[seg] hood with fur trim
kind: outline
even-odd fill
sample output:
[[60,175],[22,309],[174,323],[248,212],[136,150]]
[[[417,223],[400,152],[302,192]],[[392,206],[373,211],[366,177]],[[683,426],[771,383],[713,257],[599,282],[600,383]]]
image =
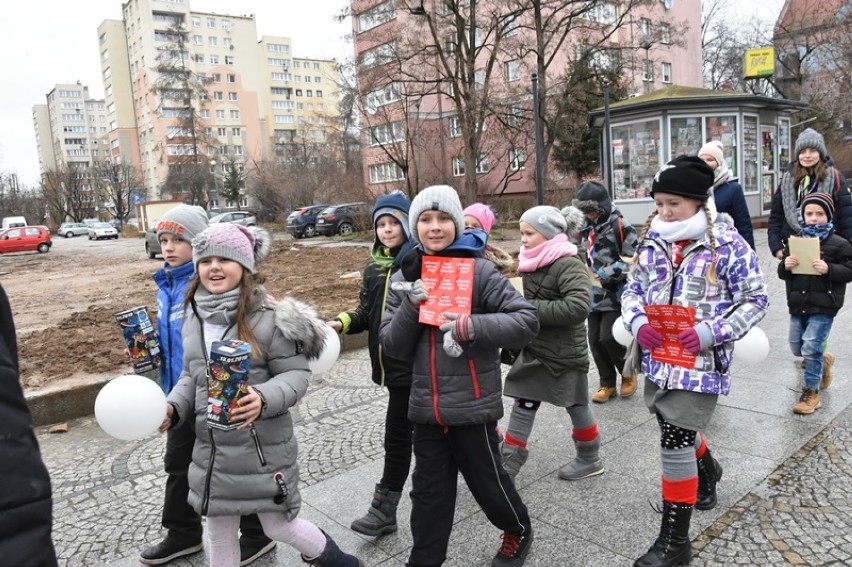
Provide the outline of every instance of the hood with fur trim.
[[308,304],[291,297],[284,297],[273,306],[274,312],[274,324],[287,339],[299,342],[304,347],[302,351],[309,360],[318,358],[325,348],[326,324],[320,317],[314,308]]

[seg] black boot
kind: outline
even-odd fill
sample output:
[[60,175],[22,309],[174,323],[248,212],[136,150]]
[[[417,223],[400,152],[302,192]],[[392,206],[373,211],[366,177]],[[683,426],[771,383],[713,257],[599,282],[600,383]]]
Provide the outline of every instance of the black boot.
[[698,469],[698,484],[697,497],[695,508],[699,510],[709,510],[714,508],[717,503],[716,484],[722,477],[723,470],[720,464],[712,455],[708,448],[700,459],[697,459]]
[[634,563],[634,567],[675,567],[683,565],[688,565],[691,559],[691,543],[689,537],[689,528],[693,506],[685,504],[664,502],[663,514],[659,536],[646,554],[641,557]]
[[327,533],[323,532],[326,539],[326,545],[320,556],[312,559],[307,559],[303,554],[301,557],[304,562],[313,565],[320,567],[364,567],[364,565],[357,557],[348,554],[340,550],[340,549],[334,541]]
[[393,491],[377,483],[370,508],[364,516],[352,522],[351,529],[356,532],[373,537],[392,533],[397,531],[396,511],[401,497],[401,492]]

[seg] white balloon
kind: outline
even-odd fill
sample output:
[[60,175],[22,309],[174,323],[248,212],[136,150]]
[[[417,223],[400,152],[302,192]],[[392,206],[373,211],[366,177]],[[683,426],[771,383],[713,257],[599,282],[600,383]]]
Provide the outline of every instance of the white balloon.
[[758,327],[752,327],[747,334],[735,343],[734,350],[734,357],[743,363],[748,364],[762,362],[769,355],[770,346],[768,338],[764,332]]
[[137,440],[155,433],[166,415],[166,397],[160,386],[150,379],[137,375],[124,375],[113,379],[104,386],[97,395],[94,408],[96,420],[101,428],[109,435],[121,440]]
[[620,344],[628,347],[633,338],[631,333],[625,329],[623,319],[620,315],[614,322],[612,328],[612,334],[614,339]]
[[325,333],[324,344],[323,348],[318,358],[309,360],[309,366],[313,374],[318,374],[327,371],[332,367],[339,357],[341,345],[337,332],[327,324],[324,328]]

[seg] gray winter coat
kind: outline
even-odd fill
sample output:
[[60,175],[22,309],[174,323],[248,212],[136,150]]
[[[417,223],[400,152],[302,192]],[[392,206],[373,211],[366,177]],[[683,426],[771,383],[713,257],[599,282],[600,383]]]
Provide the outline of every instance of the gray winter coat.
[[[260,416],[254,423],[255,439],[250,429],[225,431],[206,427],[206,416],[208,399],[205,357],[200,320],[192,313],[184,323],[184,366],[180,380],[168,397],[168,402],[174,405],[182,422],[194,413],[196,440],[188,475],[190,490],[188,501],[195,510],[204,515],[243,515],[261,512],[283,512],[290,521],[297,516],[301,502],[298,486],[297,446],[290,409],[305,395],[311,375],[307,358],[316,358],[321,351],[324,339],[323,323],[311,307],[287,297],[273,307],[261,305],[248,317],[254,334],[263,352],[252,356],[249,383],[266,401]],[[284,502],[278,503],[274,500],[281,492],[273,477],[276,472],[284,473],[288,496]],[[236,338],[236,328],[229,328],[224,338]]]
[[[418,323],[419,310],[411,304],[403,291],[388,292],[386,314],[381,326],[380,335],[386,356],[413,361],[412,382],[408,418],[415,423],[449,426],[464,426],[498,421],[503,414],[501,370],[499,356],[499,348],[520,349],[534,338],[539,328],[538,318],[534,309],[497,269],[491,261],[476,257],[475,263],[471,318],[475,334],[473,341],[461,343],[464,353],[458,358],[449,357],[442,348],[443,333],[436,327]],[[392,281],[404,281],[401,271],[392,276]]]

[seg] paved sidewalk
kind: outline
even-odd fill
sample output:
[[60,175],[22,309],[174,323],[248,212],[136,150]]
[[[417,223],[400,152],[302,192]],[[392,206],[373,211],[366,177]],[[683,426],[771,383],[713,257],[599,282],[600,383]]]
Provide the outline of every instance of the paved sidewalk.
[[[822,394],[823,407],[810,417],[791,413],[801,385],[801,370],[786,344],[787,318],[782,282],[775,275],[776,262],[766,252],[765,229],[755,234],[771,293],[771,310],[760,326],[769,336],[773,351],[765,362],[749,366],[735,365],[731,396],[722,398],[707,435],[709,445],[725,467],[716,510],[694,513],[691,532],[695,554],[692,565],[852,565],[852,519],[849,506],[852,493],[852,391],[848,377],[852,359],[845,345],[852,331],[852,314],[847,306],[836,319],[829,348],[837,354],[834,384]],[[536,538],[526,566],[628,566],[652,544],[661,520],[649,504],[659,501],[658,427],[638,396],[594,406],[604,441],[602,452],[607,473],[575,483],[559,480],[555,472],[573,457],[569,419],[563,410],[543,405],[531,439],[529,460],[516,480],[533,519]],[[160,515],[165,477],[161,467],[165,436],[125,443],[106,436],[89,416],[72,422],[69,433],[52,435],[39,427],[39,442],[53,481],[55,514],[54,538],[61,566],[137,566],[138,551],[161,538]],[[405,496],[400,507],[400,531],[376,540],[361,537],[348,529],[349,523],[365,511],[381,469],[385,393],[369,381],[369,358],[365,349],[344,353],[332,371],[315,379],[305,400],[297,407],[304,516],[329,532],[345,550],[356,553],[370,566],[403,567],[412,541],[407,521],[411,503]],[[461,488],[447,567],[486,567],[499,547],[499,531],[488,523],[465,488]],[[302,565],[296,552],[281,544],[276,551],[254,563],[258,567]],[[172,563],[177,567],[206,565],[205,555],[201,553]],[[596,390],[598,376],[592,370],[589,389]]]

